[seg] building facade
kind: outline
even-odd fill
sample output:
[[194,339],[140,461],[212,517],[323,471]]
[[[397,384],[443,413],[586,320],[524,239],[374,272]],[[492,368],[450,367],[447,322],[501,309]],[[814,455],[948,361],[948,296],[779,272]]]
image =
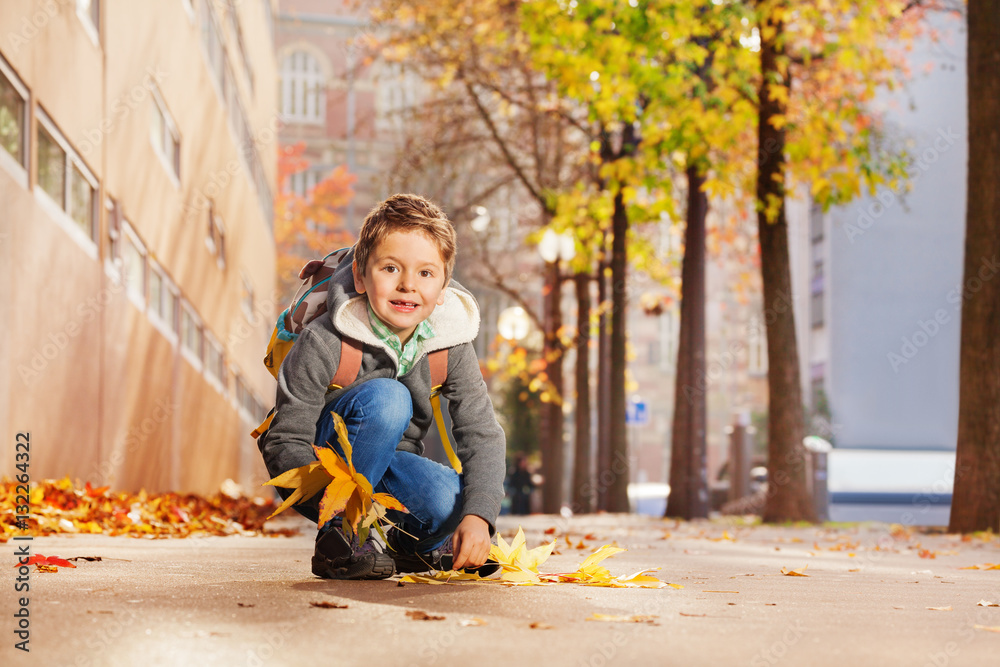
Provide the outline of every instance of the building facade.
[[237,2],[230,0],[15,0],[0,4],[0,272],[3,282],[0,315],[4,322],[0,368],[1,474],[13,474],[15,433],[31,432],[31,479],[65,476],[126,490],[213,492],[228,477],[254,488],[267,477],[249,432],[273,400],[273,381],[260,363],[273,325],[275,248],[272,227],[272,199],[276,184],[277,68],[273,52],[273,4],[268,0]]
[[341,213],[346,229],[355,234],[368,211],[389,194],[389,171],[395,162],[404,132],[404,114],[418,102],[420,84],[413,75],[404,74],[400,67],[373,57],[369,50],[370,40],[384,35],[385,29],[374,21],[364,6],[355,8],[348,2],[324,0],[280,0],[276,24],[276,49],[280,80],[278,105],[284,125],[281,134],[281,145],[305,144],[304,157],[310,162],[307,170],[290,176],[289,183],[279,185],[303,197],[336,168],[343,165],[355,176],[354,197]]

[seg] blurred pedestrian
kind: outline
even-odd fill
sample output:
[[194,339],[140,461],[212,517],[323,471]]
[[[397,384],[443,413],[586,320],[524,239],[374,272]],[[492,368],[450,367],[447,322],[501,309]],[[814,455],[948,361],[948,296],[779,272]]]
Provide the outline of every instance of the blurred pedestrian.
[[530,500],[534,485],[531,472],[528,468],[527,459],[524,453],[519,453],[516,457],[514,466],[510,475],[508,484],[511,494],[511,513],[515,515],[526,515],[530,513]]

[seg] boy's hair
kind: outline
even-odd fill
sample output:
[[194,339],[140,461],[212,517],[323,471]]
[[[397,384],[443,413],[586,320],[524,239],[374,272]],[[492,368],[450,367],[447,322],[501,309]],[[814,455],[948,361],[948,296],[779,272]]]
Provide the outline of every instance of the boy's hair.
[[440,252],[445,265],[445,285],[450,280],[455,262],[457,239],[455,229],[441,208],[422,196],[411,194],[395,194],[375,206],[368,214],[362,224],[355,250],[355,262],[362,273],[366,271],[369,258],[372,252],[390,233],[398,231],[421,231],[434,241]]

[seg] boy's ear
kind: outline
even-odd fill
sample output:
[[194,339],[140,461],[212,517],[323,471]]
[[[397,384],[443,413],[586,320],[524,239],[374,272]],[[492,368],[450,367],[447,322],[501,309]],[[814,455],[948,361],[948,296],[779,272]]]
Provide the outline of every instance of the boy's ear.
[[363,280],[363,275],[358,266],[356,260],[352,260],[352,271],[356,293],[364,294],[366,290]]
[[450,284],[450,278],[445,284],[440,293],[436,301],[437,306],[443,305],[445,298],[445,294]]

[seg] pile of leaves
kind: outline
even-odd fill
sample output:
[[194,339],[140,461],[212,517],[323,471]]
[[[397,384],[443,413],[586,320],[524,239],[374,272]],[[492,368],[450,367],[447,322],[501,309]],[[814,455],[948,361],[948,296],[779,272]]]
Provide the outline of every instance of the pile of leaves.
[[67,477],[60,480],[42,480],[31,485],[27,518],[19,522],[17,513],[18,503],[17,484],[7,479],[0,482],[0,543],[7,542],[12,536],[26,534],[36,536],[64,533],[88,533],[153,538],[243,534],[276,536],[297,534],[297,529],[264,530],[264,523],[274,508],[274,501],[248,498],[239,494],[219,492],[209,497],[192,494],[165,493],[152,495],[143,490],[136,494],[124,492],[111,492],[109,487],[93,488],[89,482],[82,488]]
[[556,541],[528,550],[523,530],[520,526],[517,533],[509,545],[501,534],[497,533],[497,545],[491,545],[490,556],[501,566],[502,572],[499,579],[481,578],[480,574],[454,571],[438,572],[426,575],[416,574],[407,575],[401,578],[401,583],[418,583],[437,584],[467,582],[499,583],[509,585],[533,585],[576,584],[616,588],[662,588],[667,587],[679,589],[683,586],[662,581],[650,574],[659,568],[645,570],[629,575],[612,576],[608,568],[601,565],[602,561],[627,549],[609,544],[601,547],[585,558],[575,571],[562,573],[540,573],[537,568],[548,559],[556,545]]

